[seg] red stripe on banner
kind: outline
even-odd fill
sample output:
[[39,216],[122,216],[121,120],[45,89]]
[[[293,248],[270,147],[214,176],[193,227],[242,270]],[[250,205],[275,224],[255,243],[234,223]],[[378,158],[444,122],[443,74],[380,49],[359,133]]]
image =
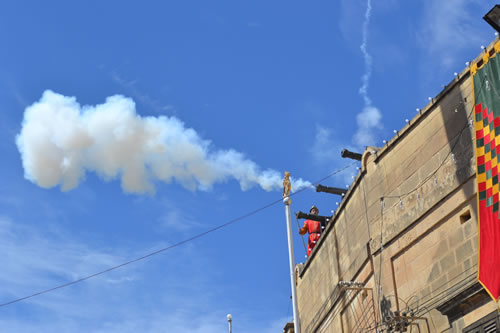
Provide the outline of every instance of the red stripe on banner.
[[[491,168],[491,165],[500,162],[500,141],[497,137],[497,128],[500,128],[500,117],[495,116],[495,111],[500,113],[498,97],[495,92],[500,90],[500,76],[496,75],[500,72],[500,58],[496,56],[491,58],[482,68],[472,74],[475,106],[474,107],[477,130],[484,127],[483,139],[485,147],[476,147],[476,157],[480,150],[485,157],[485,163],[480,167],[489,170],[496,183],[500,166],[495,165]],[[500,298],[500,214],[499,208],[500,193],[493,194],[493,188],[498,191],[499,184],[487,187],[478,184],[477,200],[478,210],[479,255],[478,280],[493,299],[498,302]],[[482,83],[487,82],[484,76],[491,72],[496,74],[487,78],[493,89],[481,89]],[[486,184],[493,184],[493,179],[487,179]],[[477,174],[484,179],[485,174]],[[496,203],[487,207],[487,203]],[[492,131],[488,126],[495,127]],[[492,162],[486,162],[491,157]],[[491,149],[491,153],[484,152]],[[497,207],[496,213],[492,210]]]
[[488,144],[490,141],[490,135],[486,135],[485,137],[484,135],[484,145]]
[[485,164],[485,171],[487,171],[491,169],[491,159],[489,162],[488,160]]
[[483,129],[476,131],[476,139],[480,139],[483,138],[484,135],[483,130]]
[[482,156],[478,156],[477,159],[477,164],[479,165],[483,165],[484,163],[484,157],[485,159],[484,155],[480,155]]
[[494,120],[494,126],[495,128],[499,126],[500,126],[500,117],[496,117]]
[[480,103],[476,105],[475,108],[475,113],[477,114],[481,112],[482,108],[481,103]]
[[486,182],[482,182],[478,184],[478,190],[481,191],[485,191],[486,189]]
[[500,296],[500,221],[498,217],[499,212],[493,212],[492,207],[486,207],[486,200],[479,201],[480,225],[480,231],[479,235],[480,240],[479,253],[479,272],[478,279],[488,290],[492,297],[497,301]]

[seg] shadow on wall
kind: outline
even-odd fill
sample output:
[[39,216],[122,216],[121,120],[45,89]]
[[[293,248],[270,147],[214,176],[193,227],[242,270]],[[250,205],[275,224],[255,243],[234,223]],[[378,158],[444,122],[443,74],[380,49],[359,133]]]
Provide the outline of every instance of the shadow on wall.
[[460,184],[464,182],[476,171],[473,168],[473,161],[474,153],[473,140],[470,128],[469,115],[473,111],[466,108],[467,102],[472,101],[472,96],[463,96],[463,95],[458,85],[449,93],[448,97],[443,99],[441,110],[447,137],[451,151],[451,158],[456,162],[456,177]]

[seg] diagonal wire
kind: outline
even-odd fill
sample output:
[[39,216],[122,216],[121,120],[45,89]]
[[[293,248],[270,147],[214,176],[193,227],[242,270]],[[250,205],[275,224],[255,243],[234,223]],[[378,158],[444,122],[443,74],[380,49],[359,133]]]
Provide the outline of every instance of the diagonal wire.
[[[397,198],[401,199],[416,191],[421,187],[436,174],[443,165],[450,155],[452,155],[454,150],[460,141],[460,138],[463,133],[469,126],[469,121],[464,126],[460,131],[456,137],[455,143],[451,146],[450,150],[445,157],[441,162],[437,168],[422,181],[413,189],[401,195],[385,196],[382,198]],[[487,75],[485,75],[485,79],[482,81],[480,86],[478,90],[478,94],[480,93],[484,86],[487,81]],[[475,106],[476,105],[472,105],[472,107],[467,117],[468,120],[470,121],[474,112]],[[495,89],[496,96],[499,96]]]
[[286,317],[285,317],[287,321],[289,320],[290,310],[292,302],[292,297],[291,295],[288,303],[288,305],[287,312]]
[[[34,297],[68,287],[123,267],[146,259],[153,256],[180,246],[195,240],[245,219],[275,205],[284,199],[280,198],[249,212],[210,229],[204,232],[200,233],[169,246],[155,251],[142,256],[98,272],[60,285],[22,297],[0,304],[0,308],[6,306]],[[335,171],[315,182],[312,184],[317,184],[347,169],[355,164],[355,162],[345,166],[342,168]],[[308,186],[294,192],[290,196],[296,195],[308,189]]]
[[[384,249],[383,244],[383,227],[385,199],[392,198],[397,198],[401,199],[416,191],[420,188],[429,180],[436,175],[450,155],[452,155],[456,147],[460,141],[460,139],[465,130],[470,126],[468,121],[460,131],[456,137],[456,140],[445,157],[441,162],[437,168],[422,181],[414,188],[403,194],[392,196],[384,196],[380,197],[381,205],[381,214],[380,247],[380,258],[379,279],[377,287],[379,294],[376,301],[380,302],[381,291],[382,285],[381,281],[382,273],[382,253]],[[482,90],[484,86],[487,81],[487,74],[482,81],[478,89],[478,93]],[[472,105],[472,107],[467,117],[468,120],[471,120],[476,105]],[[495,91],[496,95],[499,96],[499,94]]]
[[[437,168],[415,187],[411,190],[403,194],[391,196],[383,196],[380,198],[381,202],[381,228],[383,228],[384,199],[393,198],[397,198],[401,199],[416,191],[426,183],[430,179],[437,174],[438,170],[442,167],[449,156],[453,154],[453,152],[460,141],[461,136],[466,129],[470,126],[468,121],[457,135],[456,140],[445,157],[441,162]],[[486,74],[480,85],[478,92],[482,90],[485,84],[488,80],[488,75]],[[470,121],[474,112],[475,105],[473,105],[467,117],[468,120]],[[381,291],[381,277],[382,271],[380,267],[379,274],[378,291]],[[382,229],[381,231],[381,236],[380,240],[381,244],[380,252],[380,256],[382,256],[383,249],[382,236]],[[500,94],[497,92],[495,87],[493,87],[496,96],[500,99]],[[419,305],[425,309],[429,309],[426,306]],[[380,265],[381,267],[382,258],[380,258]],[[380,296],[379,294],[378,300],[380,300]]]
[[[303,235],[301,235],[301,239],[304,247],[305,252],[307,253],[307,250]],[[301,229],[300,223],[299,222],[296,216],[296,221],[299,229]]]

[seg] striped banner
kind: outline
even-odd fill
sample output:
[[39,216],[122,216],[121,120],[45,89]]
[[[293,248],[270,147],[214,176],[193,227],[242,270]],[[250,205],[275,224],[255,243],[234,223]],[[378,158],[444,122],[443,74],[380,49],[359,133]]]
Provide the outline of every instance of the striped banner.
[[499,176],[498,155],[500,155],[500,56],[496,56],[500,49],[500,42],[497,42],[493,53],[485,53],[482,59],[471,67],[471,72],[473,79],[475,135],[476,141],[476,155],[477,169],[476,174],[478,199],[479,223],[479,257],[478,280],[497,303],[500,296],[500,222],[499,199]]

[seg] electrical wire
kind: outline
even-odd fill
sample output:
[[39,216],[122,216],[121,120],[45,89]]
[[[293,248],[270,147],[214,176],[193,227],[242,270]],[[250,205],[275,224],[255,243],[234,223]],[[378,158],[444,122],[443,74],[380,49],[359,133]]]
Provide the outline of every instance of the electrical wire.
[[[177,243],[149,253],[140,257],[136,258],[87,276],[44,290],[0,304],[0,307],[4,307],[12,304],[61,289],[79,283],[115,270],[123,267],[146,259],[153,256],[167,251],[195,240],[245,219],[262,211],[275,205],[284,199],[280,198],[249,212],[210,229],[183,240]],[[313,183],[313,184],[317,184],[347,169],[355,164],[357,162],[353,162],[335,171]],[[299,194],[310,187],[305,187],[290,194],[292,196]]]
[[[380,198],[381,210],[380,250],[379,276],[377,290],[378,288],[378,292],[377,302],[380,303],[381,290],[382,268],[382,254],[384,249],[383,244],[383,231],[384,217],[385,199],[390,198],[399,198],[400,200],[405,197],[419,189],[424,184],[435,175],[444,164],[444,163],[452,153],[457,145],[465,129],[469,127],[469,122],[468,120],[464,126],[456,137],[456,140],[447,155],[436,169],[418,185],[413,189],[404,194],[396,196],[383,196]],[[474,105],[467,118],[469,121],[471,118],[471,116],[474,110]],[[375,326],[383,325],[382,323]],[[400,298],[405,304],[406,302]],[[407,303],[406,305],[408,309],[409,308]],[[380,319],[383,321],[383,318]],[[365,204],[366,207],[366,201]]]
[[288,304],[287,312],[286,317],[285,317],[287,321],[290,319],[290,310],[292,302],[292,296],[290,296]]
[[[474,264],[457,275],[452,278],[449,279],[444,283],[435,288],[433,292],[430,292],[423,296],[421,296],[421,300],[422,300],[434,293],[435,293],[436,290],[440,290],[440,289],[461,276],[468,271],[478,266],[476,265],[478,264]],[[430,298],[425,301],[422,301],[420,304],[424,304],[424,305],[430,302],[436,298],[443,298],[439,296],[445,292],[449,290],[450,289],[445,289],[447,290],[442,291]],[[417,304],[416,309],[416,313],[417,311],[418,313],[420,305],[419,304],[418,297],[416,302],[412,303],[408,302],[412,298],[416,296],[417,295],[412,295],[407,302],[407,303],[411,305],[413,305],[409,307],[412,308],[415,303]],[[463,279],[469,278],[468,277],[476,275],[476,272],[473,272],[473,273]],[[458,285],[458,284],[464,280],[457,282],[454,286]]]
[[317,326],[319,319],[316,318],[323,318],[323,320],[328,317],[335,318],[339,314],[343,307],[338,306],[338,301],[343,297],[345,297],[346,291],[341,287],[338,284],[334,289],[329,297],[328,297],[327,301],[332,303],[334,307],[330,307],[326,314],[322,314],[326,306],[326,303],[323,303],[323,305],[313,319],[309,324],[307,331],[309,330],[309,326],[313,325],[313,328]]
[[409,308],[408,304],[405,300],[398,296],[397,298],[396,295],[392,294],[391,294],[387,296],[389,297],[393,297],[394,299],[402,301],[406,306],[407,311]]
[[370,306],[368,305],[363,307],[363,301],[360,301],[358,297],[359,295],[359,290],[354,297],[352,303],[356,299],[360,309],[361,315],[357,318],[361,318],[362,319],[358,320],[359,323],[359,327],[362,333],[370,324],[371,313],[366,313],[370,311]]
[[[384,249],[383,244],[383,231],[384,217],[385,199],[392,198],[396,198],[401,199],[416,191],[435,175],[444,164],[448,157],[453,154],[453,152],[458,144],[463,133],[469,126],[469,122],[474,111],[474,106],[473,106],[467,117],[467,121],[463,128],[459,132],[455,139],[456,140],[450,149],[450,150],[446,156],[435,170],[428,176],[418,185],[413,189],[403,194],[395,196],[383,196],[380,198],[381,210],[380,251],[379,276],[377,289],[378,293],[377,302],[380,303],[381,290],[382,268],[382,254]],[[381,323],[367,329],[377,328],[384,326],[382,317],[382,321]],[[399,298],[401,300],[405,303],[407,309],[410,308],[406,302],[403,299]],[[483,88],[485,82],[484,79],[481,85],[479,91]]]
[[431,307],[432,309],[434,305],[442,301],[444,297],[445,296],[443,295],[449,294],[453,295],[457,291],[461,289],[469,283],[475,280],[476,274],[476,272],[473,272],[473,273],[465,277],[460,281],[446,289],[440,292],[425,302],[419,305],[419,308]]
[[[383,196],[380,198],[381,204],[381,213],[380,258],[379,278],[377,283],[376,281],[379,296],[377,301],[380,302],[382,270],[382,253],[384,249],[383,246],[383,237],[384,207],[385,203],[384,199],[395,198],[401,199],[416,191],[420,188],[438,172],[450,155],[452,155],[455,149],[458,144],[463,133],[470,125],[471,117],[474,111],[475,106],[473,104],[472,108],[467,117],[467,122],[455,138],[456,141],[454,142],[445,158],[441,162],[438,167],[413,189],[403,194],[395,196]],[[480,92],[487,81],[487,75],[486,73],[485,78],[482,82],[478,91]],[[378,328],[384,326],[383,322],[372,327],[368,328],[368,330]],[[421,308],[427,309],[427,305],[419,304],[418,308],[423,307]],[[493,86],[493,88],[495,93],[500,100],[500,95]],[[399,298],[401,300],[405,303],[407,309],[410,309],[409,305],[403,299]],[[425,304],[429,303],[432,299],[432,298],[423,303]],[[439,294],[450,290],[452,288],[449,288]],[[467,278],[454,285],[456,286]],[[366,198],[365,200],[365,207],[366,205]],[[455,276],[451,281],[455,279]],[[418,303],[418,297],[417,299],[417,305]],[[434,322],[433,325],[435,328]]]
[[[450,155],[452,155],[455,148],[460,141],[460,138],[464,131],[470,126],[469,122],[472,118],[472,115],[474,111],[475,106],[473,105],[467,117],[468,120],[457,136],[455,137],[456,139],[455,143],[451,147],[449,152],[441,162],[438,167],[414,188],[406,193],[400,195],[390,196],[384,196],[381,198],[396,198],[401,199],[416,191],[421,187],[436,174],[443,165]],[[481,92],[487,79],[482,81],[480,86],[478,90],[478,94]],[[487,78],[487,75],[484,76]],[[498,97],[498,92],[497,95]]]
[[[379,267],[379,276],[377,290],[377,306],[381,307],[380,306],[380,298],[382,294],[382,285],[381,281],[382,275],[382,257],[384,248],[383,245],[383,234],[384,212],[384,201],[382,197],[380,201],[381,207],[381,219],[380,240],[380,249],[379,262],[380,260]],[[381,322],[385,321],[384,320],[383,316],[382,318],[382,313],[380,310]]]
[[[434,331],[437,332],[436,328],[432,315],[429,315],[429,317],[431,320],[431,322],[434,328]],[[424,314],[423,314],[419,316],[423,316],[425,314],[429,313],[432,309],[429,310],[426,306],[423,306],[423,308],[427,310]]]
[[[469,282],[470,278],[475,276],[476,274],[474,271],[473,273],[464,277],[464,278],[448,288],[438,293],[431,298],[421,304],[417,304],[417,308],[414,312],[418,317],[423,317],[433,309],[435,304],[443,299],[442,294],[448,293],[453,294]],[[443,286],[454,280],[468,270],[478,265],[473,265],[463,272],[456,276],[452,278],[447,282],[434,289],[439,290]],[[371,332],[371,330],[379,328],[385,326],[385,323],[380,323],[373,326],[367,328],[366,332]],[[412,307],[407,305],[406,303],[407,309],[413,311]],[[432,316],[430,316],[433,326],[435,327]],[[408,300],[409,300],[416,296],[412,295]],[[430,293],[423,297],[424,298],[430,294]],[[395,297],[394,295],[390,295],[388,296]],[[402,300],[401,298],[398,299]]]
[[[474,112],[475,105],[473,105],[467,117],[467,121],[456,137],[455,136],[455,141],[451,147],[450,150],[445,157],[441,162],[438,167],[414,188],[411,190],[403,194],[392,196],[380,196],[381,208],[380,252],[379,278],[378,280],[378,284],[376,280],[378,295],[377,300],[378,304],[380,302],[381,290],[382,286],[381,282],[382,274],[382,254],[384,249],[383,244],[383,229],[384,217],[385,199],[396,198],[400,200],[421,188],[424,184],[434,176],[434,177],[443,165],[450,155],[453,155],[453,153],[460,140],[461,137],[464,132],[470,125],[471,118]],[[486,73],[477,92],[479,93],[483,90],[484,84],[488,82],[488,76]],[[494,86],[493,88],[496,95],[500,100],[500,95]],[[383,322],[383,317],[382,322],[374,327],[372,328],[377,328],[384,325]],[[431,300],[427,300],[424,304],[429,302]],[[390,207],[393,208],[397,203]],[[425,308],[427,306],[419,305]],[[409,308],[408,304],[405,305]]]
[[[436,169],[430,174],[413,189],[403,194],[395,196],[381,196],[380,200],[381,202],[381,217],[380,254],[380,264],[379,279],[377,288],[380,292],[381,284],[381,275],[382,271],[381,269],[382,263],[383,241],[382,243],[383,227],[383,216],[385,200],[391,198],[396,198],[401,199],[416,191],[420,188],[437,173],[444,164],[450,155],[452,155],[457,145],[460,141],[460,139],[465,130],[470,126],[469,123],[473,114],[475,106],[473,105],[467,117],[467,122],[455,138],[455,141],[447,154]],[[485,75],[485,79],[481,83],[477,93],[481,92],[487,79],[487,75]],[[377,300],[380,301],[380,295]],[[395,205],[391,206],[394,207]]]
[[[299,235],[301,236],[301,238],[304,248],[306,255],[307,258],[307,250],[303,235]],[[296,220],[298,227],[299,231],[301,228],[300,224],[297,217],[296,215]]]
[[[419,298],[417,294],[416,296],[416,292],[411,296],[409,297],[406,303],[409,304],[410,304],[410,300],[413,298],[416,298],[416,308],[418,312],[419,300]],[[409,305],[408,307],[408,311],[410,309]]]
[[350,293],[349,296],[347,296],[349,300],[347,307],[348,307],[352,315],[352,318],[355,322],[352,328],[353,332],[357,332],[358,326],[362,325],[361,324],[361,322],[354,308],[354,303],[353,305],[354,299],[355,298],[351,295],[355,292],[353,290],[349,290]]

